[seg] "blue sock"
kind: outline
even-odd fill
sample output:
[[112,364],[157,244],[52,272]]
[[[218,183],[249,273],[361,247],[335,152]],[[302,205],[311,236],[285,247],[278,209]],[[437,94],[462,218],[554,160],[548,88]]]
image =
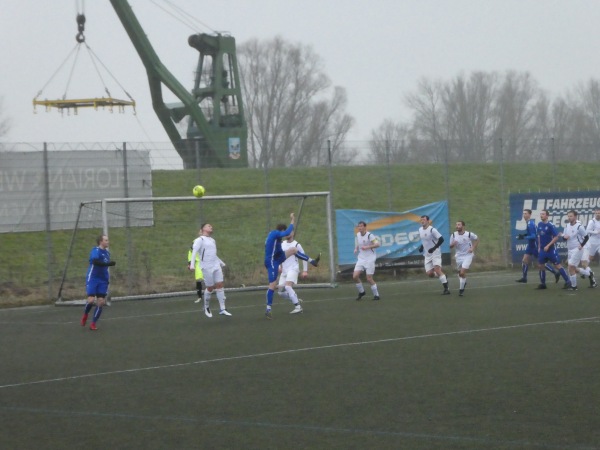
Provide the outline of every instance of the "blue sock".
[[547,270],[556,275],[557,271],[551,264],[547,263],[545,264],[546,270]]
[[561,267],[561,269],[559,269],[559,272],[567,284],[570,284],[570,280],[564,268]]
[[546,271],[544,270],[540,270],[539,272],[539,276],[541,283],[545,285],[546,283]]
[[93,318],[93,322],[96,323],[99,319],[102,312],[102,307],[97,306],[94,312]]
[[84,308],[84,312],[85,314],[89,314],[90,311],[93,305],[93,303],[86,303],[85,307]]
[[301,259],[305,261],[309,261],[310,259],[311,258],[307,255],[303,253],[298,251],[295,255],[296,256]]
[[523,278],[526,279],[527,279],[528,270],[529,266],[528,264],[522,263],[522,268]]
[[274,294],[274,290],[268,288],[266,297],[267,299],[267,307],[269,308],[272,306]]

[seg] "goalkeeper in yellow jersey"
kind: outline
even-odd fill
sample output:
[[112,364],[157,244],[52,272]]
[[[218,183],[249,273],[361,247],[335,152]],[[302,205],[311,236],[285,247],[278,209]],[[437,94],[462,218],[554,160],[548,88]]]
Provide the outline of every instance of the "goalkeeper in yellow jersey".
[[[200,260],[200,256],[199,252],[196,256],[195,272],[196,288],[198,297],[195,303],[199,303],[202,301],[204,288],[203,283],[203,278],[204,280],[203,273],[201,267]],[[191,246],[188,252],[187,263],[188,269],[190,265],[193,249]]]

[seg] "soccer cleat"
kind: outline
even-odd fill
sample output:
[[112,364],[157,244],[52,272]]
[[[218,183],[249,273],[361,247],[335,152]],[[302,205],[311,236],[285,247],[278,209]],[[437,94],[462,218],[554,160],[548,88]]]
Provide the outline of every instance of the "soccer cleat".
[[198,298],[194,303],[196,303],[196,304],[201,302],[202,300],[202,298]]
[[359,292],[357,297],[356,300],[359,301],[363,298],[362,297],[366,295],[366,292]]
[[544,284],[539,284],[536,288],[536,290],[540,290],[547,289],[547,286]]
[[94,330],[93,331],[97,330],[97,327],[95,322],[92,322],[90,326],[90,330]]
[[569,288],[568,289],[572,291],[576,291],[578,290],[577,286],[569,286]]
[[571,288],[571,284],[569,283],[567,283],[565,282],[562,289],[569,289]]
[[554,274],[555,278],[555,283],[558,283],[561,277],[560,273],[558,272],[557,272]]
[[221,310],[220,310],[219,314],[221,315],[228,316],[232,316],[232,314],[230,313],[225,309]]
[[311,262],[310,260],[310,264],[314,266],[315,267],[317,267],[319,263],[321,257],[321,253],[320,252],[316,259],[315,257]]
[[373,300],[376,301],[380,300],[380,296],[374,296]]
[[296,304],[294,309],[290,312],[290,314],[294,314],[301,313],[303,312],[303,308],[301,307],[299,303],[297,304]]
[[518,283],[527,283],[527,279],[525,278],[521,278],[517,280],[514,280]]
[[88,318],[88,314],[86,314],[84,313],[81,319],[81,326],[85,326]]
[[460,289],[459,292],[459,296],[461,296],[461,298],[464,294],[464,289]]
[[598,285],[594,280],[593,284],[590,285],[590,288],[594,288],[598,287]]
[[266,318],[268,319],[272,319],[272,314],[271,310],[267,310],[265,314]]
[[214,317],[213,316],[211,312],[209,307],[206,307],[204,311],[206,316],[210,318]]
[[450,295],[450,293],[449,289],[444,289],[444,290],[441,295]]

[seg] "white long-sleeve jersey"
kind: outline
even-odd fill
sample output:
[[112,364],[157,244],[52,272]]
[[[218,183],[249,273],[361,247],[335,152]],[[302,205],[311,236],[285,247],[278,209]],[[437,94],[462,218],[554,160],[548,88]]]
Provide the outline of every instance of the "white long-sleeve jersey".
[[196,254],[199,254],[201,266],[203,268],[212,267],[218,265],[225,265],[217,256],[217,248],[215,240],[211,237],[207,236],[201,236],[193,241],[191,260],[190,265],[190,269],[195,269]]
[[[299,263],[298,259],[295,255],[291,255],[281,264],[282,272],[283,274],[290,270],[295,270],[299,272]],[[289,248],[296,247],[299,252],[305,253],[301,244],[294,240],[291,242],[289,242],[287,240],[282,242],[282,249],[285,253]],[[308,266],[307,261],[302,260],[304,272],[308,271]]]

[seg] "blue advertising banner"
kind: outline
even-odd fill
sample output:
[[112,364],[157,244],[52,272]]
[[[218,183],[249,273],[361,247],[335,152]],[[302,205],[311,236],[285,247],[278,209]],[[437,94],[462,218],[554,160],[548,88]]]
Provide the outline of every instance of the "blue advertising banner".
[[[510,202],[511,240],[512,259],[513,263],[520,263],[527,245],[526,241],[517,239],[517,235],[524,232],[526,224],[522,217],[523,209],[531,209],[533,218],[538,224],[541,210],[546,209],[550,212],[550,220],[561,233],[567,221],[567,211],[572,210],[577,211],[579,219],[584,226],[593,217],[595,209],[600,208],[600,192],[596,191],[579,191],[581,192],[542,193],[510,194]],[[565,240],[559,239],[556,245],[558,252],[562,259],[566,258],[567,253]]]
[[441,246],[442,254],[449,254],[449,222],[447,201],[428,204],[405,212],[387,212],[360,210],[336,210],[336,222],[338,253],[338,262],[341,269],[346,269],[356,263],[356,257],[354,253],[356,232],[358,232],[357,225],[360,220],[366,222],[368,231],[376,235],[382,245],[376,249],[378,267],[385,266],[418,266],[423,264],[423,256],[417,251],[420,244],[419,231],[421,214],[429,216],[433,226],[444,236],[445,240]]

